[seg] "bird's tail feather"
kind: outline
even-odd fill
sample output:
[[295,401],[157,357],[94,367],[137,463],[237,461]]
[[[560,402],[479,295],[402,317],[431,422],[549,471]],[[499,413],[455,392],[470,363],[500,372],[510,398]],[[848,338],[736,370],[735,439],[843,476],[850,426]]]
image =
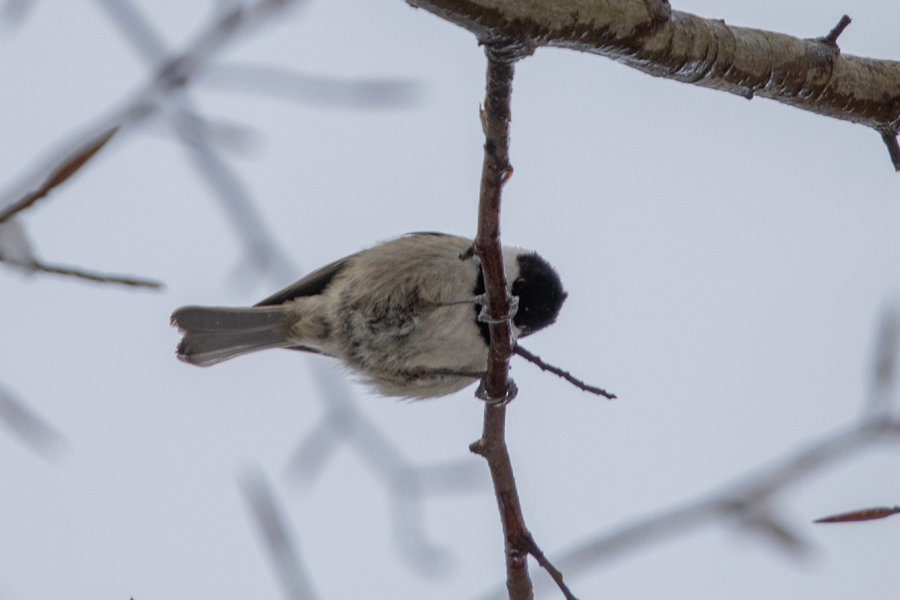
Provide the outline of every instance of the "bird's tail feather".
[[283,307],[226,308],[189,306],[178,309],[172,316],[171,323],[185,334],[177,350],[177,356],[180,360],[199,366],[209,366],[243,354],[269,348],[289,347],[295,344],[288,340]]

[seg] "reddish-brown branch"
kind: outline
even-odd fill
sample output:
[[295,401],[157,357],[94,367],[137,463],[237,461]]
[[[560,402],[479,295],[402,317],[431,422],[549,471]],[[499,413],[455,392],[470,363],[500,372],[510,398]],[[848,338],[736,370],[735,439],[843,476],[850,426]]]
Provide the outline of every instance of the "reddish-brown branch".
[[485,139],[479,210],[478,232],[472,250],[461,255],[460,260],[466,260],[475,254],[482,260],[490,336],[489,360],[480,395],[486,402],[482,437],[470,446],[471,451],[484,457],[488,463],[497,500],[505,542],[507,577],[506,586],[510,600],[532,600],[534,596],[533,585],[528,573],[528,555],[532,554],[550,573],[568,598],[574,598],[562,581],[562,574],[553,567],[540,550],[527,529],[519,500],[511,463],[505,442],[505,426],[506,404],[515,394],[515,386],[508,377],[510,360],[515,348],[510,326],[510,305],[500,237],[500,208],[502,187],[512,174],[508,153],[511,93],[515,62],[531,50],[519,44],[482,40],[488,61],[485,103],[481,115]]
[[564,379],[580,389],[591,393],[605,397],[611,400],[617,398],[616,394],[612,394],[601,388],[587,384],[571,375],[570,373],[543,361],[540,357],[530,352],[520,345],[517,344],[513,352],[534,364],[543,370],[554,374]]
[[470,446],[471,451],[484,457],[488,462],[498,504],[505,541],[508,592],[510,600],[529,600],[533,598],[533,587],[528,573],[529,535],[524,521],[505,439],[505,403],[511,386],[508,378],[509,360],[513,352],[513,342],[508,318],[510,307],[500,239],[500,212],[501,190],[511,171],[508,155],[511,88],[515,61],[521,56],[513,47],[485,44],[488,65],[485,103],[481,115],[485,135],[484,156],[479,211],[478,230],[473,249],[482,262],[487,298],[487,312],[490,318],[490,350],[483,392],[486,402],[482,438]]
[[506,583],[510,600],[530,600],[534,598],[532,582],[529,577],[527,559],[529,552],[528,541],[531,537],[526,527],[519,500],[510,459],[505,442],[505,421],[506,407],[501,403],[487,403],[485,407],[484,427],[481,439],[469,446],[471,451],[484,457],[488,463],[500,514],[505,543],[507,578]]
[[542,46],[557,47],[602,55],[649,74],[752,98],[763,97],[826,116],[861,124],[883,133],[896,168],[900,169],[900,155],[895,138],[900,126],[900,61],[876,60],[842,54],[836,41],[850,20],[845,16],[827,36],[805,40],[790,35],[730,25],[719,19],[707,19],[672,9],[668,0],[593,0],[589,2],[553,0],[405,0],[409,5],[424,9],[474,33],[479,40],[513,40],[531,52]]
[[563,594],[566,600],[577,600],[564,582],[563,575],[546,557],[530,535],[528,539],[529,545],[529,553],[535,558],[542,568],[548,572]]
[[486,44],[485,48],[488,61],[485,104],[480,114],[485,135],[484,156],[479,208],[478,229],[474,245],[475,253],[480,257],[484,274],[487,299],[487,312],[494,322],[489,325],[491,343],[485,390],[488,398],[501,400],[506,397],[508,381],[509,360],[512,355],[513,345],[509,321],[505,319],[510,309],[500,236],[500,215],[501,191],[511,169],[508,156],[509,138],[510,104],[514,62],[518,56],[504,48],[498,49]]

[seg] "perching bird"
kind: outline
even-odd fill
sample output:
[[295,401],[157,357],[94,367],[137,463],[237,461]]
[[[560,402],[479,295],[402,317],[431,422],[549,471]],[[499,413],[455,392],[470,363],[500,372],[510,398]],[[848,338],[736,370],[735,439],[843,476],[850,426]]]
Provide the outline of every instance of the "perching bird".
[[[476,381],[487,366],[489,336],[487,324],[478,318],[484,302],[484,278],[478,257],[460,258],[472,246],[472,240],[440,233],[414,233],[353,254],[314,272],[250,308],[182,307],[172,315],[172,324],[185,334],[176,352],[179,360],[206,367],[242,354],[270,348],[286,348],[309,351],[335,357],[384,395],[414,398],[438,397],[456,392]],[[511,326],[515,338],[526,336],[553,323],[567,295],[555,270],[535,252],[504,246],[503,253],[510,294],[519,300]]]

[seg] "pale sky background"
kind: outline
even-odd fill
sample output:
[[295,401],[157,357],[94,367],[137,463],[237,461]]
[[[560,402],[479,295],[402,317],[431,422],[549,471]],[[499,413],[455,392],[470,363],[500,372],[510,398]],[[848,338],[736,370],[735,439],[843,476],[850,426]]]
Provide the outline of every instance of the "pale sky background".
[[[511,158],[516,171],[504,194],[503,241],[536,249],[557,267],[570,294],[556,325],[528,339],[528,349],[619,395],[613,403],[589,396],[517,359],[512,367],[521,394],[509,409],[508,440],[528,526],[551,559],[573,545],[703,495],[854,422],[868,389],[874,338],[881,308],[900,291],[900,181],[876,132],[760,99],[752,101],[648,76],[597,56],[543,48],[516,67]],[[491,489],[424,499],[426,537],[453,558],[442,577],[422,577],[396,549],[386,486],[348,446],[335,453],[311,488],[298,485],[287,471],[292,455],[324,415],[310,357],[272,350],[203,370],[177,362],[169,314],[183,304],[252,304],[287,281],[234,279],[242,248],[216,199],[162,123],[117,138],[85,171],[21,218],[44,260],[164,280],[165,292],[134,291],[0,269],[0,384],[65,436],[65,449],[48,461],[0,426],[0,600],[228,600],[284,597],[237,482],[248,465],[263,469],[321,599],[469,599],[492,589],[503,580],[502,537]],[[260,134],[250,153],[228,155],[278,244],[300,269],[308,270],[405,232],[431,229],[473,236],[483,144],[477,110],[483,97],[485,59],[471,34],[399,0],[311,0],[276,24],[230,47],[228,59],[324,76],[413,80],[422,83],[421,103],[411,109],[358,111],[301,105],[257,95],[196,88],[193,94],[207,117],[248,125]],[[779,515],[815,547],[799,562],[730,526],[709,526],[624,556],[569,580],[578,598],[896,599],[900,518],[848,526],[812,526],[813,518],[852,509],[900,503],[900,453],[895,445],[867,451],[789,489],[777,505]],[[9,186],[58,143],[128,99],[148,76],[147,68],[95,1],[41,0],[19,28],[0,37],[0,185]],[[854,20],[838,41],[844,53],[900,60],[900,3],[883,1],[678,0],[672,7],[734,24],[811,37],[824,36],[846,12]],[[376,396],[354,384],[353,392],[364,413],[414,466],[461,460],[487,471],[466,447],[480,435],[482,405],[468,389],[451,397],[413,404]],[[213,2],[137,2],[172,48],[179,48],[209,21]]]

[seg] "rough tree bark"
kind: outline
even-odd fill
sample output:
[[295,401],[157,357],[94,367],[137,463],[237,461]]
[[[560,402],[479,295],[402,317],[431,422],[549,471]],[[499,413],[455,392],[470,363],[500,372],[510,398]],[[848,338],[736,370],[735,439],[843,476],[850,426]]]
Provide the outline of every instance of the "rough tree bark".
[[533,584],[528,573],[528,554],[534,556],[540,565],[550,573],[567,600],[576,600],[563,581],[563,576],[544,555],[527,529],[517,491],[512,465],[505,441],[505,427],[506,403],[516,396],[516,387],[509,377],[509,361],[514,351],[515,342],[511,334],[511,305],[507,286],[500,235],[500,211],[503,186],[513,173],[509,160],[509,134],[514,63],[528,53],[528,48],[519,44],[485,42],[487,62],[486,95],[481,117],[485,138],[477,233],[471,253],[460,257],[463,261],[475,254],[481,259],[487,298],[486,305],[490,336],[490,348],[487,372],[478,394],[486,401],[482,437],[470,446],[471,451],[484,457],[488,462],[504,533],[508,596],[510,600],[534,600]]
[[822,115],[865,125],[878,131],[889,148],[895,168],[900,171],[900,148],[895,141],[900,124],[900,62],[842,55],[836,39],[850,19],[843,19],[832,32],[815,39],[801,39],[783,34],[728,25],[722,20],[706,19],[672,9],[666,0],[405,0],[412,6],[425,9],[474,33],[481,43],[516,42],[532,52],[540,46],[560,47],[602,55],[649,74],[752,98],[758,95]]

